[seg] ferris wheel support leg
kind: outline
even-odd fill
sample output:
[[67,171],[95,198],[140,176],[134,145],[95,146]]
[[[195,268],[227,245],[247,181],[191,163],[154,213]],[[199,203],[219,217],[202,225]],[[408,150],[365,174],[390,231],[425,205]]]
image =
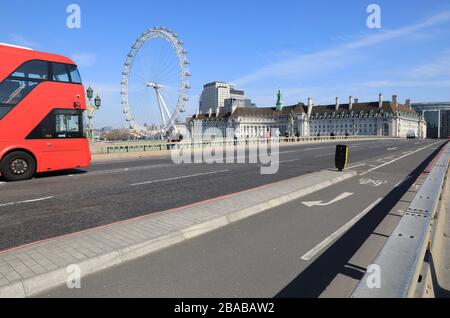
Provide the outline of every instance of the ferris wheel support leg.
[[160,101],[160,96],[157,90],[155,90],[157,98],[158,105],[160,110],[162,121],[164,126],[166,125],[166,121],[164,112],[163,108],[163,104],[161,100]]
[[160,100],[163,107],[166,113],[166,114],[169,119],[171,123],[173,128],[177,131],[175,124],[165,103],[164,100],[161,95],[160,95],[158,90],[156,90],[157,95],[159,100]]

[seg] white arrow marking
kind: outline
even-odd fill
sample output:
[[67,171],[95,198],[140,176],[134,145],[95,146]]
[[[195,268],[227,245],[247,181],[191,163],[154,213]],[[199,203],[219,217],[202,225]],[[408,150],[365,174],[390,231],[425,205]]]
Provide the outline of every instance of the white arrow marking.
[[333,204],[350,196],[354,194],[355,193],[344,192],[344,193],[340,195],[334,199],[326,203],[325,203],[322,201],[311,201],[303,202],[301,203],[308,207],[319,206],[327,206]]

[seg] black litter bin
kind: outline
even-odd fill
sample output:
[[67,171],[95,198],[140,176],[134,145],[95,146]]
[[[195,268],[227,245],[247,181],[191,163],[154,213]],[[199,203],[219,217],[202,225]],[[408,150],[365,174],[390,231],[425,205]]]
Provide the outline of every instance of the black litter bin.
[[346,145],[337,145],[336,147],[335,164],[336,168],[340,171],[344,170],[346,167],[348,163],[349,153],[349,147]]

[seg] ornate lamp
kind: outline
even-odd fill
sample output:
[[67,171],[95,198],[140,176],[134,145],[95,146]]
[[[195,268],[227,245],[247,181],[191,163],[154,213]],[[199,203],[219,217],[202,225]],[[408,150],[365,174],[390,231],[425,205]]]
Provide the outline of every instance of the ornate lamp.
[[97,109],[101,107],[101,101],[102,101],[100,97],[99,97],[97,93],[96,99],[95,97],[94,102],[95,106]]
[[93,97],[93,90],[90,85],[86,91],[87,95],[87,97],[90,101]]

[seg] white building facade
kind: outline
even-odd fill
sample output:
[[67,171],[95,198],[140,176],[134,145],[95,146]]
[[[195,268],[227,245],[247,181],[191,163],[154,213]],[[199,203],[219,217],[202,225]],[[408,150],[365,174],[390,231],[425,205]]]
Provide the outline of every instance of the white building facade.
[[315,106],[313,100],[309,98],[307,104],[302,103],[292,106],[283,107],[281,111],[277,111],[275,107],[257,108],[237,108],[230,112],[199,114],[187,120],[187,126],[192,134],[194,126],[202,127],[202,131],[196,131],[197,135],[203,134],[210,127],[218,128],[225,135],[227,128],[235,130],[237,135],[242,138],[264,137],[267,131],[275,131],[282,136],[295,136],[299,137],[320,136],[340,136],[344,135],[367,136],[380,136],[404,138],[413,136],[417,138],[426,138],[426,123],[422,115],[412,109],[410,101],[400,105],[395,94],[391,101],[383,101],[383,97],[380,93],[378,102],[361,103],[356,99],[350,97],[348,103],[341,105],[338,97],[335,104]]

